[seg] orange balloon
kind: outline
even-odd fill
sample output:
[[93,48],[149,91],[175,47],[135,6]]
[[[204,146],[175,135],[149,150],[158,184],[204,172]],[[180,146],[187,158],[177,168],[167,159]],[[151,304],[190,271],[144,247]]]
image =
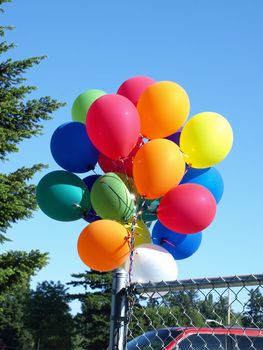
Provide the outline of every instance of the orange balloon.
[[135,184],[139,193],[146,198],[151,199],[155,199],[161,197],[180,182],[185,172],[185,163],[183,155],[177,145],[171,141],[166,139],[156,139],[150,141],[142,146],[136,154],[134,159],[133,172]]
[[137,108],[140,115],[141,123],[141,131],[142,135],[150,139],[161,138],[168,136],[176,132],[185,122],[189,114],[190,108],[190,104],[188,96],[184,89],[181,86],[174,82],[168,81],[162,81],[153,84],[146,88],[140,97],[138,103]]
[[90,224],[84,228],[79,237],[77,246],[79,255],[82,261],[90,268],[97,271],[104,272],[113,270],[123,264],[129,256],[130,250],[130,234],[124,226],[119,223],[112,220],[99,220]]

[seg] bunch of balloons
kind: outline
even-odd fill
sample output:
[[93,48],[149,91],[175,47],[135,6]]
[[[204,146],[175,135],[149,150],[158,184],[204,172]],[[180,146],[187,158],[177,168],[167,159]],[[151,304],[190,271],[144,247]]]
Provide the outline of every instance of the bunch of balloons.
[[[110,271],[122,265],[130,273],[133,280],[142,282],[152,280],[173,280],[177,278],[177,269],[175,260],[184,259],[192,255],[200,247],[203,230],[210,225],[216,215],[216,205],[221,198],[223,191],[223,181],[221,175],[213,166],[223,160],[231,149],[233,138],[231,126],[223,116],[213,112],[203,112],[193,116],[187,121],[190,109],[189,97],[180,85],[171,81],[155,81],[151,78],[139,76],[128,79],[119,88],[116,94],[108,94],[100,90],[88,90],[77,97],[72,107],[72,121],[65,123],[55,130],[51,139],[50,147],[54,160],[63,170],[53,171],[43,177],[37,187],[37,199],[39,206],[45,214],[54,219],[62,221],[85,219],[88,224],[80,234],[77,245],[80,258],[91,269],[99,271]],[[96,174],[94,169],[98,164],[105,174]],[[151,234],[148,228],[153,221],[156,221]],[[88,173],[82,179],[74,173]]]

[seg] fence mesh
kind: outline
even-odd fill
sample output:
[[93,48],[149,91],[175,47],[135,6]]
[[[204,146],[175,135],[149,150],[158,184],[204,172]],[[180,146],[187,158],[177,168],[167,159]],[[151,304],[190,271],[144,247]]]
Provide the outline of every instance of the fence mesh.
[[129,290],[129,302],[128,349],[151,350],[163,349],[194,350],[263,350],[263,275],[240,276],[198,279],[167,282],[132,285]]

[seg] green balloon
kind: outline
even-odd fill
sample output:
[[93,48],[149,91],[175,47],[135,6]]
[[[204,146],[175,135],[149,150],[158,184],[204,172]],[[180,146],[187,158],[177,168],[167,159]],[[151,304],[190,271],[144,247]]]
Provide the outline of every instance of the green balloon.
[[126,221],[133,215],[134,211],[134,205],[132,197],[128,189],[124,183],[118,175],[110,172],[111,173],[107,173],[96,180],[92,187],[91,194],[90,194],[92,206],[96,212],[99,216],[105,219],[113,219],[122,221]]
[[45,214],[53,219],[60,221],[72,221],[77,220],[85,216],[91,207],[90,200],[90,195],[87,187],[83,181],[79,177],[72,173],[65,171],[53,171],[44,176],[40,181],[38,185],[36,194],[37,198],[37,202],[40,208]]
[[91,89],[84,92],[79,95],[75,100],[73,104],[71,114],[72,112],[72,120],[86,124],[86,115],[88,110],[93,102],[98,98],[106,94],[104,91],[95,89]]

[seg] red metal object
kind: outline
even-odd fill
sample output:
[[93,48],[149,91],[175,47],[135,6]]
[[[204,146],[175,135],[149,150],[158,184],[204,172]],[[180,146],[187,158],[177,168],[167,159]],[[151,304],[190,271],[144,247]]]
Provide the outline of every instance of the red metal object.
[[240,328],[208,328],[210,327],[203,328],[188,327],[184,328],[172,328],[177,331],[181,333],[168,345],[163,349],[166,350],[171,350],[181,341],[191,335],[199,334],[228,335],[234,335],[252,337],[263,337],[263,330],[256,329],[252,329],[246,328],[248,329]]

